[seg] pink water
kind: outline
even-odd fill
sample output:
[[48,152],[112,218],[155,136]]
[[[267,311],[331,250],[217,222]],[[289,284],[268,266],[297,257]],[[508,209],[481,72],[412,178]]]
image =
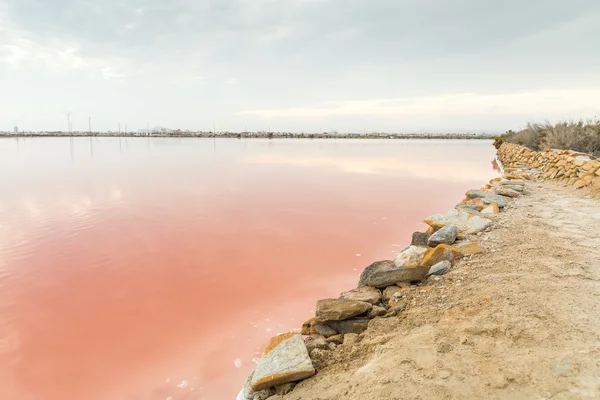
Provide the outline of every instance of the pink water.
[[0,139],[0,400],[234,399],[269,336],[299,328],[314,312],[315,301],[354,287],[363,268],[374,260],[390,258],[409,243],[412,231],[425,229],[420,220],[428,214],[445,211],[461,200],[466,189],[479,187],[498,173],[491,168],[495,150],[489,141],[255,140],[85,138],[81,139]]

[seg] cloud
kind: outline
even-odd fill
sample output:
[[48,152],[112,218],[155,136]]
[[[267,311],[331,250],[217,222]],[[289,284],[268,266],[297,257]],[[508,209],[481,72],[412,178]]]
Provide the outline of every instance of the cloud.
[[[209,130],[215,121],[224,129],[239,130],[246,124],[256,123],[256,130],[264,119],[276,119],[280,130],[303,131],[320,128],[310,120],[326,120],[327,125],[350,130],[357,124],[383,130],[397,130],[399,117],[403,126],[427,128],[437,116],[469,116],[459,121],[436,121],[436,127],[445,130],[472,126],[513,128],[531,118],[584,117],[596,115],[590,97],[600,85],[598,42],[600,35],[600,3],[596,0],[544,0],[488,2],[473,0],[377,0],[104,0],[0,0],[0,84],[4,90],[37,94],[1,100],[0,130],[13,124],[15,114],[33,129],[59,129],[59,117],[35,120],[21,110],[31,110],[32,116],[53,115],[52,103],[61,103],[63,109],[72,109],[75,97],[88,113],[104,115],[96,121],[98,130],[114,126],[114,120],[135,120],[144,127],[148,119],[158,119],[156,125]],[[76,96],[82,91],[95,94],[94,99]],[[151,95],[153,101],[140,106]]]
[[239,111],[238,115],[254,116],[266,119],[279,118],[323,118],[353,116],[384,116],[393,117],[422,116],[433,114],[445,116],[498,113],[503,114],[576,113],[590,108],[596,99],[600,98],[600,88],[590,88],[574,90],[546,90],[518,93],[484,94],[464,93],[422,97],[379,99],[360,101],[332,102],[318,107],[304,107]]
[[0,8],[0,62],[5,63],[11,70],[17,70],[23,67],[33,67],[54,72],[65,73],[82,70],[96,74],[107,80],[123,78],[127,75],[120,71],[124,61],[117,59],[107,59],[95,57],[83,56],[81,45],[77,40],[70,38],[44,37],[29,31],[17,28],[8,18],[4,9]]

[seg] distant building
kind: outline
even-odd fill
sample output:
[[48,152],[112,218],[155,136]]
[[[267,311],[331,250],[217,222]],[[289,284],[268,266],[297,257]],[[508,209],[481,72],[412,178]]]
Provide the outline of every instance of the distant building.
[[19,132],[18,128],[16,125],[14,128],[14,134],[18,134]]

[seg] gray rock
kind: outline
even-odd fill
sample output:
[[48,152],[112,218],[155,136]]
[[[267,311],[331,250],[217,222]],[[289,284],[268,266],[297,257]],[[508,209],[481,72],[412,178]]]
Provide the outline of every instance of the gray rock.
[[509,180],[504,179],[499,182],[499,184],[505,186],[519,186],[524,187],[524,183],[522,182],[517,182]]
[[373,308],[369,312],[367,316],[372,319],[376,317],[385,315],[387,311],[384,307],[377,306],[373,306]]
[[444,260],[432,266],[429,271],[428,276],[433,275],[443,275],[450,271],[452,265],[450,261]]
[[366,302],[340,299],[324,299],[318,301],[316,305],[316,314],[317,322],[336,321],[348,319],[361,314],[366,313],[372,308],[372,304]]
[[435,232],[430,238],[428,242],[428,246],[435,247],[440,244],[445,244],[452,245],[456,240],[459,230],[457,226],[451,225],[447,225]]
[[490,204],[494,202],[497,202],[499,207],[502,208],[508,206],[509,202],[509,198],[501,195],[491,195],[487,197],[482,199],[482,201],[486,204]]
[[399,282],[413,282],[422,281],[425,277],[430,267],[406,268],[402,267],[388,270],[382,270],[374,272],[369,278],[368,285],[377,288],[385,288],[389,286],[392,286]]
[[314,329],[316,333],[321,335],[327,338],[338,334],[337,332],[328,326],[324,324],[317,324]]
[[396,256],[394,263],[396,267],[406,267],[410,268],[419,266],[429,248],[425,247],[415,246],[411,245]]
[[281,336],[272,338],[263,356],[259,362],[250,382],[252,390],[257,391],[268,389],[275,386],[304,379],[314,375],[315,371],[305,344],[300,334],[296,334],[289,337]]
[[373,304],[378,304],[381,300],[381,293],[378,289],[367,286],[362,286],[347,292],[343,292],[340,296],[341,299],[353,300],[367,302]]
[[394,262],[390,260],[380,260],[382,261],[377,261],[366,267],[364,271],[361,273],[358,286],[366,286],[369,278],[373,272],[380,270],[390,269],[395,268]]
[[470,205],[460,204],[456,206],[455,209],[459,210],[463,210],[465,211],[469,210],[478,211],[480,207],[476,205]]
[[412,238],[411,245],[414,246],[427,246],[428,241],[430,236],[428,233],[424,232],[415,232],[412,234]]
[[497,187],[496,192],[499,196],[500,195],[514,198],[520,196],[520,193],[517,191],[512,189],[498,188]]
[[472,199],[475,198],[483,198],[487,197],[490,193],[480,190],[469,190],[465,193],[467,197]]
[[331,328],[335,330],[340,334],[345,334],[352,333],[359,334],[363,332],[367,329],[369,320],[368,318],[358,318],[356,319],[352,319],[341,321],[331,321],[327,323]]

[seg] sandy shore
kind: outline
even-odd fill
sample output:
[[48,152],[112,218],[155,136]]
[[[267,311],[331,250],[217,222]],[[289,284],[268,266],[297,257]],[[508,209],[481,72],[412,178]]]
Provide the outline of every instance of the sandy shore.
[[486,252],[460,260],[448,274],[431,278],[421,285],[402,288],[408,307],[396,318],[373,320],[359,342],[343,344],[326,353],[317,375],[301,382],[287,395],[274,397],[288,400],[381,399],[600,399],[600,201],[583,197],[585,193],[553,183],[527,182],[525,194],[514,200],[509,208],[498,216],[491,231],[473,237]]

